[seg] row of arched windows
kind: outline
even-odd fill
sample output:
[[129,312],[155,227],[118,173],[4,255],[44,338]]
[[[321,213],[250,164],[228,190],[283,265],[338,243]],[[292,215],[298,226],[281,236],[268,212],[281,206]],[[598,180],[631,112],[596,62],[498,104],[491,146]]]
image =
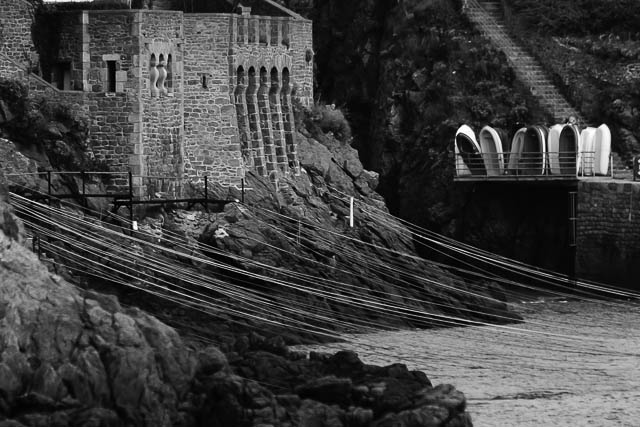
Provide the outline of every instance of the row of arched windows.
[[243,156],[248,163],[253,165],[263,176],[277,170],[284,172],[288,170],[289,166],[297,164],[297,157],[295,148],[293,108],[291,102],[292,87],[288,68],[283,68],[281,73],[275,66],[268,72],[265,66],[257,70],[253,66],[246,70],[241,66],[236,69],[236,86],[234,92],[236,109]]
[[173,66],[172,55],[169,53],[165,59],[164,54],[160,54],[157,58],[155,54],[152,54],[149,63],[149,72],[151,96],[156,97],[173,92]]

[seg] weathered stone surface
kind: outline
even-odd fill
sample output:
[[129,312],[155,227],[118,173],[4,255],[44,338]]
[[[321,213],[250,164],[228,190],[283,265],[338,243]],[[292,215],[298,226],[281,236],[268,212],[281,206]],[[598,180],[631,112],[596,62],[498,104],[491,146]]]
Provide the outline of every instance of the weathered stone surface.
[[640,184],[635,182],[592,182],[586,181],[579,184],[577,196],[577,215],[579,219],[576,223],[577,248],[576,259],[576,270],[579,277],[624,286],[635,286],[640,269],[636,261],[640,255]]
[[302,398],[308,398],[328,404],[337,403],[344,404],[351,401],[351,393],[352,383],[350,379],[346,378],[338,378],[334,376],[328,376],[312,380],[296,388],[296,392]]
[[[3,389],[9,401],[26,408],[43,408],[54,414],[58,406],[69,399],[75,402],[70,408],[99,405],[119,411],[119,417],[137,425],[173,425],[178,415],[177,404],[187,390],[195,367],[195,359],[182,345],[176,332],[145,314],[135,310],[120,310],[116,303],[102,305],[96,300],[82,298],[73,287],[56,277],[52,277],[30,252],[4,232],[15,233],[17,220],[10,223],[5,222],[0,233],[0,248],[2,255],[0,265],[0,302],[3,307],[3,315],[0,321],[0,348]],[[32,400],[17,400],[19,394],[29,389]],[[12,218],[9,209],[2,205],[3,218]],[[22,354],[30,360],[28,364],[17,356]],[[28,367],[35,363],[38,368],[33,371]]]
[[[313,137],[298,134],[300,163],[303,169],[303,174],[280,180],[284,185],[278,190],[261,178],[253,175],[248,176],[247,185],[250,189],[244,196],[246,207],[232,203],[206,228],[200,237],[200,241],[247,260],[237,259],[232,263],[270,276],[274,270],[253,264],[256,262],[300,272],[312,277],[326,278],[358,289],[368,296],[380,291],[399,304],[415,305],[410,296],[412,292],[407,286],[407,281],[414,282],[410,276],[431,279],[454,288],[465,289],[466,283],[433,264],[419,259],[409,233],[403,232],[403,226],[387,212],[383,200],[367,183],[366,173],[358,159],[355,150],[330,135],[319,134]],[[509,317],[504,302],[490,301],[458,294],[439,287],[431,287],[416,281],[423,303],[417,304],[430,312],[441,313],[458,306],[457,316],[475,316],[466,307],[482,307],[489,319],[501,321],[495,315]],[[331,310],[338,319],[355,310],[366,318],[393,323],[395,319],[386,317],[383,321],[379,313],[366,307],[344,306],[338,302],[317,299],[313,296],[305,296],[302,302],[320,305]],[[349,195],[355,196],[354,228],[349,227]],[[393,251],[417,256],[403,258],[402,266],[397,268]],[[332,291],[336,287],[319,281],[314,286]],[[299,297],[275,286],[272,292],[285,292],[289,299]],[[281,216],[261,214],[261,208],[279,212]],[[387,268],[372,268],[371,259],[376,259],[377,264]],[[414,272],[409,276],[398,273],[398,269]],[[429,304],[433,300],[442,301],[442,306]],[[390,248],[391,252],[376,249],[377,247]],[[231,196],[240,200],[240,195],[232,192]],[[183,221],[178,218],[168,223]],[[361,240],[371,245],[359,244]]]
[[[215,347],[201,345],[197,351],[186,346],[174,330],[136,308],[123,308],[115,297],[91,291],[80,292],[64,280],[52,275],[19,241],[21,226],[4,201],[5,194],[0,199],[0,263],[0,370],[0,409],[5,417],[0,426],[116,426],[120,425],[153,426],[318,426],[367,426],[379,419],[397,419],[409,426],[418,421],[435,420],[438,414],[449,413],[451,418],[463,416],[464,397],[449,386],[431,390],[425,374],[408,371],[404,365],[377,367],[363,364],[353,352],[341,352],[335,355],[318,355],[308,359],[287,351],[281,339],[267,339],[255,333],[238,340],[236,347],[244,354],[230,353],[232,363]],[[273,352],[248,350],[260,346]]]

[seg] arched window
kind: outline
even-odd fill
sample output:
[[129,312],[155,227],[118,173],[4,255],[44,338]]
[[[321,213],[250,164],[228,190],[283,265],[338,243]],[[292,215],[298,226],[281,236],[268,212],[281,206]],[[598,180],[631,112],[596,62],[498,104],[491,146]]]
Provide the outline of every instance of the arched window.
[[259,118],[263,141],[267,171],[274,171],[276,168],[276,157],[271,120],[271,112],[269,99],[270,85],[270,76],[265,67],[261,67],[260,69],[258,97]]
[[250,67],[248,71],[248,84],[246,92],[246,101],[249,126],[251,134],[251,147],[253,154],[253,159],[256,170],[261,176],[266,176],[266,166],[264,156],[264,149],[260,122],[258,102],[258,96],[259,78],[254,67]]
[[236,109],[239,134],[242,154],[245,163],[249,165],[253,164],[249,142],[250,140],[250,133],[246,100],[246,78],[244,68],[239,66],[236,73],[236,86],[234,90],[234,98]]
[[286,173],[288,167],[288,163],[286,155],[286,148],[283,123],[282,120],[282,113],[280,97],[280,82],[278,68],[272,67],[270,74],[270,78],[269,101],[271,114],[271,118],[277,165],[280,170]]
[[167,74],[166,63],[165,59],[164,54],[160,54],[158,64],[157,66],[158,72],[157,89],[163,94],[167,94],[167,89],[166,84]]
[[155,54],[152,54],[150,58],[149,67],[149,80],[150,86],[151,96],[158,96],[159,92],[157,85],[158,78],[159,76],[159,72],[157,68],[157,62]]
[[167,73],[166,83],[166,87],[169,93],[173,93],[174,89],[174,85],[173,78],[174,74],[172,56],[170,53],[167,58],[167,63],[166,67]]
[[282,116],[283,125],[286,145],[287,157],[289,161],[289,165],[296,170],[298,170],[298,163],[294,131],[295,131],[294,117],[293,112],[291,96],[292,92],[289,69],[285,67],[282,71],[281,102]]

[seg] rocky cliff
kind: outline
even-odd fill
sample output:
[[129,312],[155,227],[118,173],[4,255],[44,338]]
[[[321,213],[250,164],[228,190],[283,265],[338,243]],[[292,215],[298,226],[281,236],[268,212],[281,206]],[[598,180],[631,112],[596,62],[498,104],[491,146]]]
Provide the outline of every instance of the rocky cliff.
[[[568,272],[567,225],[567,192],[549,195],[543,188],[488,187],[477,185],[454,185],[453,139],[456,129],[465,122],[477,130],[488,124],[513,132],[524,124],[549,123],[549,117],[516,79],[504,56],[477,33],[461,12],[461,2],[453,0],[428,0],[384,1],[359,0],[352,2],[324,1],[315,3],[312,13],[318,70],[318,94],[322,102],[334,103],[345,110],[353,125],[353,146],[357,148],[366,167],[380,174],[380,191],[392,212],[402,218],[491,251],[556,270]],[[287,3],[295,9],[297,1],[293,0]],[[542,236],[555,236],[550,240]]]
[[8,195],[4,189],[0,195],[0,360],[0,426],[114,426],[125,425],[148,426],[366,426],[471,426],[463,395],[450,386],[432,387],[424,373],[408,371],[402,364],[383,368],[365,365],[352,353],[339,353],[333,356],[317,354],[307,360],[281,346],[277,353],[255,352],[234,353],[230,361],[215,347],[204,345],[186,345],[176,331],[138,309],[123,307],[115,297],[79,289],[48,270],[24,244],[23,227],[7,203]]

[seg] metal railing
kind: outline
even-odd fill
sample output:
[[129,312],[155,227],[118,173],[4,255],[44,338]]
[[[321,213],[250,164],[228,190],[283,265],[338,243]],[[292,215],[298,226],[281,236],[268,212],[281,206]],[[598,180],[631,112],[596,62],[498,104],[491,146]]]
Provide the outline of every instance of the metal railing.
[[[130,220],[133,221],[135,205],[147,205],[186,204],[188,209],[195,205],[200,204],[207,210],[210,204],[222,206],[236,199],[218,199],[208,186],[214,182],[207,175],[194,182],[184,178],[165,176],[134,175],[130,172],[104,172],[86,171],[72,172],[44,171],[46,172],[3,174],[4,179],[11,190],[35,200],[44,200],[48,204],[61,202],[65,200],[74,200],[85,207],[89,207],[88,200],[94,198],[111,199],[110,206],[115,214],[122,207],[128,207]],[[244,178],[241,182],[241,201],[244,202],[245,194]]]
[[594,151],[577,154],[573,152],[544,153],[538,151],[534,152],[508,153],[490,153],[456,154],[455,164],[456,180],[484,180],[488,179],[507,180],[511,179],[516,180],[523,178],[538,179],[572,179],[592,177],[602,177],[618,179],[626,179],[630,172],[627,168],[614,167],[613,155],[609,156],[606,174],[599,173],[599,158]]

